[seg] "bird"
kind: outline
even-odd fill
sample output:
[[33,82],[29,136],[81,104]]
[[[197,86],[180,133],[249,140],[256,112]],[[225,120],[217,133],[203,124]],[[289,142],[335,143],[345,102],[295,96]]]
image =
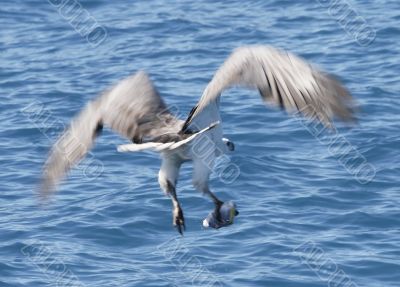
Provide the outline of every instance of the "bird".
[[[147,150],[158,152],[161,158],[161,165],[158,175],[158,182],[162,191],[171,198],[173,224],[182,236],[186,227],[183,211],[177,193],[177,184],[181,165],[186,162],[193,163],[192,182],[194,189],[211,199],[214,204],[215,213],[220,220],[219,210],[224,202],[210,189],[209,178],[217,158],[234,151],[235,146],[232,141],[224,137],[220,112],[220,99],[223,92],[233,87],[245,88],[258,91],[264,102],[280,108],[289,114],[298,113],[331,129],[336,118],[348,122],[354,121],[354,101],[348,89],[334,76],[321,70],[293,53],[266,45],[236,47],[215,73],[203,92],[200,99],[186,118],[181,119],[172,113],[146,72],[139,71],[121,80],[89,102],[71,121],[69,126],[54,143],[43,166],[41,186],[41,194],[46,197],[56,189],[61,180],[65,178],[70,170],[80,162],[91,149],[104,127],[110,128],[128,139],[131,143],[118,146],[118,152],[136,152]],[[198,145],[206,146],[207,160],[202,155]]]

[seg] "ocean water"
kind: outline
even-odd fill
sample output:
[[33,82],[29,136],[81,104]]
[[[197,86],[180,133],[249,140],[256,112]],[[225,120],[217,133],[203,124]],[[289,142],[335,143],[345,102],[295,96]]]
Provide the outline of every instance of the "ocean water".
[[[40,1],[2,1],[0,8],[0,98],[1,169],[0,178],[0,286],[306,286],[400,286],[400,152],[400,54],[400,1],[280,1],[276,0],[260,1],[141,1]],[[213,208],[211,202],[192,189],[190,163],[183,167],[178,187],[187,227],[182,238],[172,226],[171,202],[160,190],[156,179],[160,162],[158,155],[149,153],[120,154],[115,147],[128,141],[106,129],[86,160],[72,171],[48,204],[41,204],[36,193],[42,165],[53,141],[85,103],[111,84],[140,69],[147,70],[166,102],[184,119],[215,71],[235,47],[251,44],[273,45],[295,53],[339,77],[350,90],[357,102],[357,124],[350,127],[338,122],[336,131],[330,133],[317,126],[262,104],[256,92],[239,89],[227,91],[222,98],[222,114],[225,133],[237,146],[228,163],[238,168],[238,177],[227,176],[219,169],[212,175],[211,188],[222,200],[234,200],[240,212],[233,225],[217,230],[204,229],[201,222]]]

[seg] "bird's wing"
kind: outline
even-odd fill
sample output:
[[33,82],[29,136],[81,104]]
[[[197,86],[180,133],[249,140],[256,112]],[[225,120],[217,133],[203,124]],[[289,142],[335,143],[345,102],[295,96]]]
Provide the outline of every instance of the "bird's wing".
[[331,126],[332,118],[336,116],[344,120],[352,120],[351,97],[346,89],[333,77],[317,69],[295,55],[267,46],[251,46],[240,48],[234,51],[216,73],[204,91],[200,100],[189,116],[184,125],[183,130],[190,129],[192,125],[207,125],[207,118],[211,117],[210,121],[218,120],[219,98],[224,90],[234,86],[245,87],[258,90],[263,100],[279,106],[289,112],[299,111],[304,115],[318,120],[327,126]]
[[66,173],[84,157],[93,145],[98,132],[102,129],[103,125],[111,128],[120,134],[135,142],[140,142],[144,139],[149,138],[156,138],[161,136],[165,133],[170,134],[178,133],[182,125],[181,121],[175,118],[169,111],[146,73],[142,72],[138,73],[123,80],[94,100],[90,102],[86,106],[77,117],[73,119],[69,127],[56,142],[52,148],[43,170],[43,179],[41,191],[44,195],[54,189],[55,185],[64,177]]

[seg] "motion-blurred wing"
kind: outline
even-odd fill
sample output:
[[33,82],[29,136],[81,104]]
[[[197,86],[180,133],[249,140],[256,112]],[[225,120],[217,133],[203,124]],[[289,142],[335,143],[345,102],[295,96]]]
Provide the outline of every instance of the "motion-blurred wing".
[[51,150],[43,172],[43,179],[42,192],[46,193],[53,189],[60,180],[64,177],[67,172],[83,158],[92,147],[97,134],[103,127],[103,125],[110,127],[122,135],[135,142],[139,143],[149,138],[156,138],[166,134],[176,134],[180,129],[182,125],[169,111],[146,73],[142,72],[138,73],[123,80],[109,90],[105,92],[98,98],[88,103],[76,118],[72,120],[70,127],[66,130],[54,145]]
[[245,87],[258,90],[264,101],[277,105],[289,112],[299,111],[304,115],[318,120],[327,126],[331,125],[332,118],[336,116],[344,120],[352,120],[351,97],[346,89],[333,77],[318,70],[294,55],[268,46],[251,46],[240,48],[234,51],[216,73],[211,81],[207,86],[201,98],[184,125],[184,130],[199,122],[204,125],[207,117],[212,117],[213,122],[218,116],[213,114],[219,111],[218,99],[223,91],[233,86]]

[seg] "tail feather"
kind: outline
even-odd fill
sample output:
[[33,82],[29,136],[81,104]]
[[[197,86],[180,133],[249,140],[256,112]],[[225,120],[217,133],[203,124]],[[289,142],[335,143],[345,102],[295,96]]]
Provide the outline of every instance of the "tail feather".
[[134,152],[146,150],[153,150],[159,152],[170,150],[170,151],[178,148],[188,143],[194,139],[201,134],[217,126],[220,122],[219,121],[213,123],[207,127],[199,131],[180,141],[176,142],[158,143],[160,142],[149,142],[141,144],[127,144],[118,146],[117,149],[120,152]]

